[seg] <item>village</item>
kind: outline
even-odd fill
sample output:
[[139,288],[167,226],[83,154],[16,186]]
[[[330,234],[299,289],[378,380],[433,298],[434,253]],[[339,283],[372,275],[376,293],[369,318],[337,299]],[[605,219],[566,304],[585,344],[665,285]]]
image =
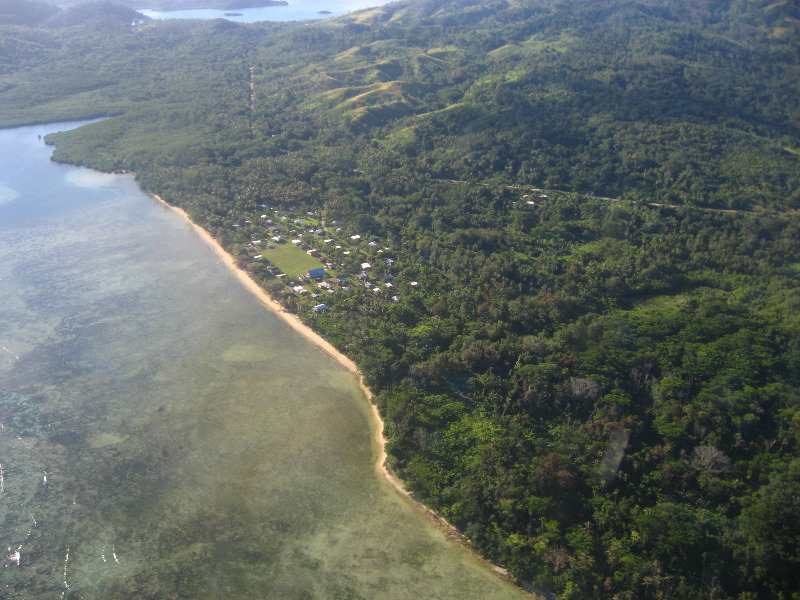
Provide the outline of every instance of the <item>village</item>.
[[416,281],[398,281],[393,273],[397,258],[391,248],[382,245],[379,237],[366,232],[358,233],[346,231],[344,223],[334,220],[329,224],[315,211],[298,212],[294,207],[282,210],[262,204],[253,214],[241,218],[231,226],[236,230],[233,252],[237,264],[262,284],[284,307],[293,312],[323,312],[335,306],[335,294],[356,294],[378,297],[392,303],[400,302],[403,293],[416,289],[420,284]]
[[[421,283],[411,278],[396,277],[398,254],[382,242],[380,237],[366,231],[359,231],[351,224],[338,220],[327,221],[319,210],[301,210],[293,206],[286,208],[259,204],[248,211],[230,215],[231,219],[227,221],[229,242],[228,247],[238,266],[246,271],[290,312],[307,314],[323,312],[336,307],[336,297],[370,296],[399,304],[404,296],[421,288]],[[512,205],[529,210],[549,198],[539,188],[527,188]]]

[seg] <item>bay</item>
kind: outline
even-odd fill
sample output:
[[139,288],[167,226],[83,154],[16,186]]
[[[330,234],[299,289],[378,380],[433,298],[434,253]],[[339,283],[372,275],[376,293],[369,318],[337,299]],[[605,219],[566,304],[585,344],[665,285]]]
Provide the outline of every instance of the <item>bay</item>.
[[39,136],[77,123],[0,130],[0,550],[4,567],[0,573],[0,596],[9,600],[61,598],[410,599],[507,599],[527,597],[522,591],[495,575],[488,565],[451,540],[421,511],[395,492],[375,473],[371,415],[354,376],[263,307],[181,217],[140,192],[132,178],[55,164]]
[[283,5],[221,10],[215,9],[186,9],[166,11],[147,9],[138,9],[139,12],[148,17],[159,20],[180,19],[210,19],[221,18],[232,21],[248,23],[263,21],[293,21],[316,20],[344,15],[351,12],[379,6],[388,2],[379,0],[289,0],[288,5]]

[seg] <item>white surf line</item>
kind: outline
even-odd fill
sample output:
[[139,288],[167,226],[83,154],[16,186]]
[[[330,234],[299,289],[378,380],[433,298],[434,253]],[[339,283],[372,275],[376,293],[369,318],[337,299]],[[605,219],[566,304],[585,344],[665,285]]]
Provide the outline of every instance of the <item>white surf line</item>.
[[[4,346],[0,346],[0,348],[12,356],[17,360],[20,360],[20,357],[10,350]],[[9,362],[14,362],[10,360],[9,358]]]
[[4,472],[3,467],[1,462],[0,464],[0,492],[1,494],[4,490]]
[[112,547],[112,557],[114,561],[118,564],[121,564],[117,557],[117,556],[115,553],[115,549],[116,548]]
[[[8,548],[8,553],[7,557],[9,561],[5,566],[7,569],[11,563],[18,565],[20,565],[21,557],[21,550],[24,544],[24,543],[28,541],[32,534],[32,528],[29,528],[24,538],[15,551],[12,552],[10,545]],[[32,518],[35,526],[37,522]]]
[[21,555],[21,549],[23,545],[21,543],[12,554],[10,546],[8,549],[9,551],[9,556],[8,556],[10,563],[16,564],[18,566],[20,565]]
[[[22,443],[25,448],[32,452],[32,449],[30,445],[18,435],[15,435],[12,433],[17,440]],[[0,424],[0,429],[5,430],[5,426],[1,423]],[[38,464],[37,467],[38,469]]]
[[33,526],[28,529],[27,533],[15,551],[12,551],[11,545],[7,547],[7,556],[8,562],[3,567],[8,568],[11,564],[20,565],[21,557],[21,550],[24,544],[31,538],[33,529],[37,524],[35,517],[31,515]]
[[11,564],[20,565],[22,544],[20,544],[14,552],[10,546],[7,547],[7,555],[8,563],[4,564],[5,568],[8,568]]
[[69,557],[69,547],[67,549],[64,561],[63,578],[63,582],[65,590],[62,593],[62,600],[66,597],[66,593],[69,589],[69,586],[67,582],[67,568]]

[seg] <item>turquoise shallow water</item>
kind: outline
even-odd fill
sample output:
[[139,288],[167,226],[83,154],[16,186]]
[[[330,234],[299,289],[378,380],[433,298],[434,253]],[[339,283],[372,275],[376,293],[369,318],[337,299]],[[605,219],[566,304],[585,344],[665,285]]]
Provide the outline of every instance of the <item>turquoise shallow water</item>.
[[131,178],[53,164],[39,135],[68,126],[49,125],[0,131],[0,561],[0,597],[9,599],[114,598],[436,599],[511,599],[525,596],[453,543],[375,475],[368,408],[352,375],[293,331],[249,294],[183,220],[139,191]]

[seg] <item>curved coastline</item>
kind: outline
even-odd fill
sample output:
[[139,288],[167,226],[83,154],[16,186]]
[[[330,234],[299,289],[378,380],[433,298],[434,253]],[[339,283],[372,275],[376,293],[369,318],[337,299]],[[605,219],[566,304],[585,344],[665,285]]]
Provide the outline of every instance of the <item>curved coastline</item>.
[[[205,243],[211,247],[224,263],[235,275],[246,289],[250,291],[262,304],[272,311],[294,330],[328,354],[358,378],[360,389],[369,405],[375,431],[373,439],[379,454],[374,464],[376,470],[385,481],[398,493],[427,515],[440,530],[444,531],[448,538],[459,543],[474,552],[471,544],[456,527],[435,511],[413,498],[412,493],[405,488],[404,483],[387,464],[386,439],[384,435],[384,423],[377,406],[372,400],[373,396],[371,391],[364,383],[363,375],[353,361],[339,351],[329,342],[300,320],[298,316],[287,311],[251,278],[249,274],[238,266],[233,258],[210,233],[193,221],[186,211],[168,203],[156,194],[148,193],[160,204],[182,217],[195,231]],[[486,562],[497,574],[506,579],[512,579],[505,568],[475,553],[480,558]]]
[[294,330],[328,354],[358,378],[360,388],[371,407],[376,431],[374,440],[379,447],[379,454],[374,466],[395,490],[410,498],[410,493],[404,487],[402,481],[386,464],[387,454],[385,450],[384,423],[376,406],[372,401],[373,395],[370,389],[363,383],[363,376],[353,361],[340,352],[329,342],[300,320],[298,316],[287,311],[260,286],[242,269],[237,265],[232,255],[227,252],[211,234],[193,221],[185,210],[169,204],[157,195],[149,194],[164,206],[179,215],[188,222],[205,243],[210,246],[249,291],[263,304],[275,313]]

